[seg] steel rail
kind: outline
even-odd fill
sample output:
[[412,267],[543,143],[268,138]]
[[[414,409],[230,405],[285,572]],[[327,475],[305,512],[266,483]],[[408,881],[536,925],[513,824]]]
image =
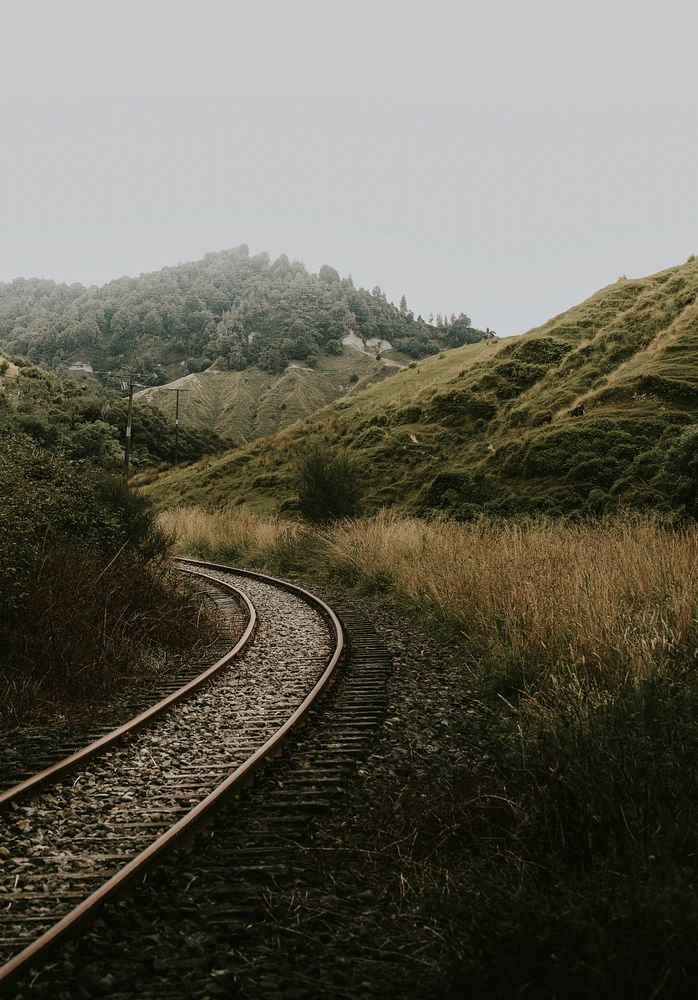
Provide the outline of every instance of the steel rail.
[[[22,973],[28,970],[41,954],[47,952],[61,940],[70,935],[100,907],[123,891],[129,883],[139,878],[165,854],[189,841],[195,832],[209,821],[213,813],[242,790],[262,763],[279,751],[288,736],[305,718],[319,697],[333,680],[345,646],[343,629],[334,611],[317,596],[297,585],[263,574],[198,560],[180,559],[187,564],[246,576],[266,582],[302,596],[317,608],[330,623],[335,634],[335,648],[321,676],[299,706],[274,734],[208,795],[176,823],[58,922],[0,968],[0,989]],[[197,572],[191,568],[186,572]]]
[[188,570],[181,570],[213,582],[229,592],[243,604],[248,616],[248,623],[238,642],[222,657],[198,676],[130,720],[72,754],[21,782],[0,793],[0,809],[41,790],[92,758],[97,757],[123,738],[149,725],[162,714],[189,696],[219,673],[246,647],[256,628],[257,618],[256,610],[247,596],[233,585],[215,580],[206,574]]

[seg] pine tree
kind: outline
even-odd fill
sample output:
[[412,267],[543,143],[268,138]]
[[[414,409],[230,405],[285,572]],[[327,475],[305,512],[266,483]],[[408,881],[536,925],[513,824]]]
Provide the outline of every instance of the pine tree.
[[407,302],[404,292],[400,300],[399,306],[399,310],[402,315],[405,315],[407,311]]

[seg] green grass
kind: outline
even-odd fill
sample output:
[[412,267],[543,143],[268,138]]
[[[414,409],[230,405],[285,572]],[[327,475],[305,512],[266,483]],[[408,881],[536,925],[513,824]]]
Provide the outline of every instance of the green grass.
[[308,368],[304,362],[291,363],[281,374],[273,374],[254,368],[236,372],[207,371],[186,376],[165,387],[156,386],[142,391],[136,395],[156,405],[170,418],[174,419],[176,402],[172,387],[187,390],[180,395],[180,418],[182,426],[212,429],[235,444],[243,444],[262,436],[267,436],[313,414],[319,409],[345,395],[352,385],[351,377],[357,375],[356,387],[362,388],[384,377],[393,370],[369,356],[347,349],[341,356],[322,356],[315,369]]

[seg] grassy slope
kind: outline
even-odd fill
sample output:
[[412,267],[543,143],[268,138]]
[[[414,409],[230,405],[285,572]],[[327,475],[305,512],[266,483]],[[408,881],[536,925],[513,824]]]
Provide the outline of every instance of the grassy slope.
[[[148,489],[160,503],[196,502],[225,507],[245,500],[262,510],[288,509],[294,492],[291,471],[294,453],[306,441],[318,436],[350,448],[360,460],[369,509],[390,502],[409,510],[440,509],[458,515],[469,502],[495,509],[555,509],[632,500],[648,473],[646,469],[682,426],[695,421],[698,396],[698,304],[698,260],[693,260],[644,279],[618,281],[522,337],[465,347],[422,362],[327,408],[272,437],[213,460],[161,476]],[[582,400],[588,411],[583,419],[571,420],[569,410]],[[536,420],[543,411],[552,414],[551,426],[536,427]]]
[[[350,387],[363,388],[393,371],[383,362],[346,348],[341,356],[322,356],[315,369],[307,368],[304,362],[291,363],[282,374],[271,374],[256,368],[233,372],[208,371],[183,377],[164,387],[157,386],[138,392],[137,397],[158,405],[167,416],[174,418],[176,396],[170,390],[177,387],[188,391],[180,397],[180,416],[182,423],[195,428],[210,428],[237,444],[243,444],[261,436],[271,435],[345,395]],[[355,374],[359,383],[350,383],[350,377]]]

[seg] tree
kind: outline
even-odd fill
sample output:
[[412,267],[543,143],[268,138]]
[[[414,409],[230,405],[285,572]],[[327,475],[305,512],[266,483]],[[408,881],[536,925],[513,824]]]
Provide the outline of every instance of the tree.
[[[436,352],[446,345],[439,334],[413,315],[403,293],[399,308],[388,302],[379,285],[369,291],[355,286],[350,278],[341,278],[335,269],[323,264],[318,275],[310,274],[302,264],[283,255],[271,264],[268,254],[251,256],[245,247],[206,255],[202,260],[131,278],[118,279],[99,289],[32,279],[0,285],[0,351],[28,355],[38,363],[53,368],[62,360],[94,360],[103,369],[130,369],[153,372],[153,382],[172,376],[174,368],[187,359],[224,358],[233,369],[254,366],[267,348],[288,359],[281,342],[305,336],[311,338],[301,359],[317,353],[317,348],[331,340],[340,341],[349,331],[390,341],[398,347],[402,338],[426,335]],[[276,364],[275,358],[266,357],[264,364]]]
[[318,276],[321,281],[330,284],[335,283],[339,283],[340,279],[338,272],[331,266],[325,264],[320,267]]

